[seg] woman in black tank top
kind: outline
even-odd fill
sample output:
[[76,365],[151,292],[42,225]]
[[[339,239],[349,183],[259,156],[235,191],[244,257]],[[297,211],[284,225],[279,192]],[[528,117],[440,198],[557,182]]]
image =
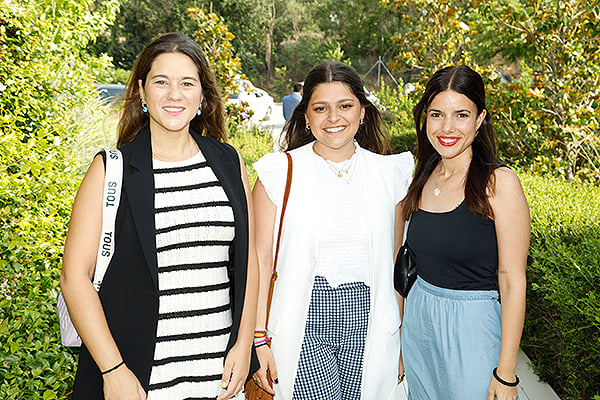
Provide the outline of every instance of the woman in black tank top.
[[423,96],[413,111],[418,140],[417,163],[414,179],[404,203],[405,218],[410,221],[406,241],[416,254],[418,279],[406,300],[402,334],[402,354],[411,399],[514,399],[518,398],[516,369],[518,352],[525,314],[526,265],[530,232],[529,209],[517,175],[497,161],[494,135],[489,114],[485,106],[485,90],[481,76],[465,65],[443,68],[435,73],[428,83]]

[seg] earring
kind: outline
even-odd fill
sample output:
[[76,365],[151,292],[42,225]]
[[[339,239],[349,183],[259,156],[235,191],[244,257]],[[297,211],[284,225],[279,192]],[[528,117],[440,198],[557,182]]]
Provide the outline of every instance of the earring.
[[142,109],[143,113],[147,113],[148,111],[147,105],[142,101],[141,103],[142,107]]
[[197,111],[197,116],[200,116],[202,113],[202,105],[201,103]]
[[306,131],[310,131],[310,125],[307,121],[306,124]]
[[364,120],[362,117],[359,122],[360,125],[363,125],[364,124]]

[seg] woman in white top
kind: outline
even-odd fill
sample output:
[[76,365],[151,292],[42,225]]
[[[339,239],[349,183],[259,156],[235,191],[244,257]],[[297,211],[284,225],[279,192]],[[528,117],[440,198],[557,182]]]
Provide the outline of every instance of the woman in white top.
[[[387,149],[387,136],[382,132],[380,114],[374,105],[367,100],[360,76],[350,67],[340,62],[325,62],[313,68],[305,79],[304,96],[284,128],[283,147],[293,158],[293,178],[283,224],[275,288],[267,327],[265,322],[269,284],[273,263],[274,235],[279,228],[279,218],[287,172],[287,161],[284,153],[270,153],[254,164],[259,176],[253,192],[256,219],[257,250],[261,272],[255,346],[262,368],[252,377],[260,386],[280,399],[383,399],[394,398],[398,384],[400,352],[400,310],[392,282],[394,255],[402,239],[401,201],[406,194],[413,170],[413,159],[410,153],[388,156],[381,155]],[[261,338],[265,330],[272,340],[270,349]],[[275,386],[268,383],[267,374],[273,379]]]

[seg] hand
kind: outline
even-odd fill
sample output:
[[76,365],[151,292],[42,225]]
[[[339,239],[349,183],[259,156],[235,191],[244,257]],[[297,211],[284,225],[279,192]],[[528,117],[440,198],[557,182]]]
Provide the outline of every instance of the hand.
[[492,379],[488,391],[488,400],[496,400],[494,399],[503,400],[516,400],[518,397],[518,390],[517,386],[507,386],[502,384],[492,377]]
[[234,396],[242,390],[249,371],[250,363],[250,347],[241,345],[236,343],[227,354],[224,365],[224,371],[222,377],[222,387],[227,390],[217,397],[218,400],[228,399]]
[[132,371],[128,369],[126,365],[124,365],[109,373],[103,375],[103,382],[104,396],[105,400],[146,400],[146,394],[139,381]]
[[253,375],[253,379],[258,386],[270,394],[275,395],[273,388],[269,381],[268,376],[272,379],[274,383],[278,383],[278,376],[273,355],[269,346],[264,345],[255,349],[260,363],[260,369]]

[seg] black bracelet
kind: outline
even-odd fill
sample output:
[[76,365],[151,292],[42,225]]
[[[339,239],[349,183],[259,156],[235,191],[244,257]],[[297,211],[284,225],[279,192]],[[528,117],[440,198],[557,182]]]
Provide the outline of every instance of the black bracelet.
[[508,382],[499,377],[497,373],[497,368],[498,367],[494,368],[493,373],[494,378],[500,383],[506,386],[513,387],[517,386],[519,384],[520,380],[518,376],[519,375],[515,375],[516,381],[514,382]]
[[104,375],[109,373],[117,369],[125,363],[123,359],[122,361],[113,367],[106,370],[102,372],[101,371],[101,375]]
[[264,341],[266,342],[263,342],[257,345],[254,345],[254,348],[257,348],[268,344],[268,342]]

